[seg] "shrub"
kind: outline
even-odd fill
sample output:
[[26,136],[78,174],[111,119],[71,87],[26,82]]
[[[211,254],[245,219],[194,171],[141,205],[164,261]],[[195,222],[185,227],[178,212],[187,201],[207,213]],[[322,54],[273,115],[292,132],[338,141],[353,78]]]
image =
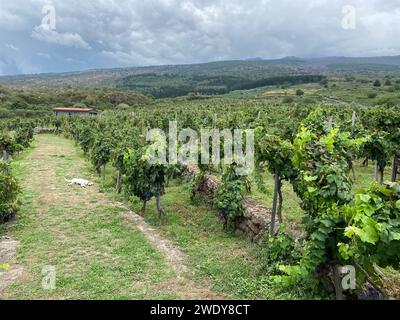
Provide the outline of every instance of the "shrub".
[[391,93],[395,91],[394,87],[388,87],[386,90],[386,91]]
[[328,84],[328,80],[326,79],[324,79],[320,81],[320,85],[325,86],[329,85]]
[[226,223],[228,222],[234,222],[243,215],[243,202],[244,198],[243,194],[243,190],[245,186],[245,182],[243,177],[236,174],[235,169],[235,165],[230,165],[224,173],[222,177],[222,182],[219,186],[216,192],[216,205],[221,215],[225,219]]
[[375,82],[373,84],[374,87],[380,87],[381,86],[381,82],[379,80],[375,80]]
[[298,96],[303,96],[304,95],[304,91],[300,89],[297,89],[296,94]]
[[373,92],[369,93],[368,92],[368,97],[369,99],[373,99],[377,97],[377,93]]
[[293,103],[294,101],[295,100],[291,97],[284,97],[282,101],[284,103],[288,103],[286,104],[290,103]]
[[1,161],[0,162],[0,222],[4,222],[8,220],[8,218],[14,214],[16,210],[17,204],[17,197],[19,192],[19,188],[17,182],[14,177],[10,174],[9,169],[7,164]]
[[12,101],[8,104],[8,108],[11,109],[15,110],[18,109],[25,109],[29,106],[28,105],[23,99],[18,98],[13,101]]
[[281,271],[279,269],[279,265],[286,264],[295,264],[299,262],[302,254],[302,249],[300,243],[295,241],[293,237],[285,231],[284,225],[281,225],[278,233],[275,237],[269,236],[266,242],[265,262],[268,274],[274,275],[275,274],[281,274]]

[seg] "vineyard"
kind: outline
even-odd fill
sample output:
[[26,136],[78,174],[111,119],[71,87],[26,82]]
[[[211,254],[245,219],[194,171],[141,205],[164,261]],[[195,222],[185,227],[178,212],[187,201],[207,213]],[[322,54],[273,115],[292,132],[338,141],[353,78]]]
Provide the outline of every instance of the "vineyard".
[[[397,181],[399,172],[400,116],[398,107],[378,107],[293,104],[283,105],[258,100],[201,99],[191,100],[164,101],[155,106],[144,106],[116,112],[108,109],[96,117],[56,117],[48,115],[30,120],[16,118],[1,122],[0,148],[2,153],[0,219],[4,222],[15,220],[23,206],[17,199],[22,190],[13,173],[22,156],[30,152],[35,127],[37,140],[43,127],[54,136],[67,138],[77,146],[95,174],[103,192],[129,206],[188,252],[194,249],[190,239],[182,240],[179,228],[184,229],[187,222],[183,216],[175,223],[168,219],[172,216],[178,220],[176,210],[181,200],[200,212],[210,211],[219,229],[229,237],[238,238],[257,251],[256,266],[248,280],[257,290],[246,291],[242,285],[242,293],[226,287],[227,277],[233,282],[235,270],[231,266],[220,272],[232,273],[227,275],[216,275],[205,266],[201,274],[208,273],[215,279],[214,288],[218,293],[249,298],[276,298],[281,297],[306,298],[368,299],[372,296],[382,299],[397,298],[399,293],[389,283],[397,278],[400,258],[400,186]],[[253,129],[255,133],[255,171],[249,176],[237,175],[236,164],[198,165],[190,177],[185,176],[188,164],[148,163],[147,158],[150,145],[146,138],[148,129],[158,128],[168,133],[170,121],[176,121],[180,130],[190,128],[196,131],[203,129]],[[248,197],[271,207],[267,214],[268,224],[253,243],[245,239],[246,235],[234,233],[239,221],[243,221]],[[342,266],[355,266],[357,287],[348,290],[342,290]],[[196,222],[206,233],[209,222],[204,221],[206,216]],[[205,181],[213,176],[215,186],[208,191]]]

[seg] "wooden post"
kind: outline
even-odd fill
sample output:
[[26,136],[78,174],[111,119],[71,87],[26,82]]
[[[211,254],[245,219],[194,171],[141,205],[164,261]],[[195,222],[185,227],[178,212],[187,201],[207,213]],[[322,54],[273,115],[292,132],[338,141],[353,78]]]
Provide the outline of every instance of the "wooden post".
[[277,209],[278,195],[279,180],[279,176],[275,174],[274,177],[274,187],[273,204],[271,217],[270,234],[272,236],[274,235],[275,229],[275,221]]
[[378,182],[378,176],[379,172],[378,165],[378,161],[376,161],[375,166],[375,181]]
[[283,221],[282,212],[283,201],[282,190],[282,182],[279,178],[278,198],[278,208],[277,210],[278,220],[281,225]]
[[329,119],[327,126],[327,130],[330,131],[332,127],[333,120],[332,115]]
[[9,155],[6,149],[4,149],[3,152],[3,161],[6,162],[8,161],[9,157]]
[[352,118],[352,132],[354,130],[356,119],[356,111],[353,111]]
[[158,194],[156,197],[156,205],[159,216],[159,218],[160,218],[165,215],[165,213],[163,209],[162,210],[161,201],[161,195]]
[[399,160],[397,154],[395,154],[393,159],[392,172],[392,182],[396,182],[397,180],[398,168]]
[[121,174],[119,170],[118,169],[117,176],[116,187],[116,191],[117,193],[121,193]]
[[216,128],[217,122],[217,114],[215,112],[214,116],[213,127],[214,130]]

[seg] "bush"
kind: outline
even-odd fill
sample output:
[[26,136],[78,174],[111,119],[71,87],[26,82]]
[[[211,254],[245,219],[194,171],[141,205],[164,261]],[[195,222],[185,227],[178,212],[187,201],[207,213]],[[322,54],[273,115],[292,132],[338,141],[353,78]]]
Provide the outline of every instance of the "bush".
[[307,104],[311,105],[316,103],[316,100],[315,100],[311,98],[305,98],[303,101],[304,104]]
[[235,170],[236,166],[232,165],[227,168],[222,177],[222,183],[217,187],[215,199],[217,208],[219,212],[226,222],[234,222],[243,215],[244,208],[243,207],[243,202],[244,198],[243,191],[245,184],[244,177],[236,174]]
[[320,85],[325,86],[329,85],[328,84],[328,80],[326,79],[324,79],[320,81]]
[[392,84],[391,80],[388,79],[386,80],[384,85],[387,86],[391,86]]
[[300,89],[297,89],[296,94],[298,96],[303,96],[304,95],[304,91]]
[[20,109],[24,109],[28,108],[28,104],[23,99],[19,99],[19,98],[12,101],[8,104],[8,108],[14,110]]
[[377,93],[373,92],[369,93],[368,92],[368,97],[369,99],[373,99],[377,97]]
[[386,90],[386,91],[391,93],[395,91],[394,87],[388,87]]
[[293,103],[294,101],[295,100],[291,97],[284,97],[282,101],[284,103]]
[[8,220],[15,212],[17,207],[17,197],[19,192],[19,188],[17,182],[14,177],[10,174],[9,169],[7,164],[1,161],[0,162],[0,222],[4,222]]
[[116,108],[118,110],[122,110],[126,111],[131,109],[131,108],[128,104],[122,103],[121,103],[117,105]]
[[268,274],[274,275],[275,274],[281,274],[278,267],[282,264],[295,264],[299,262],[301,257],[302,252],[302,248],[300,243],[296,242],[292,236],[286,232],[283,226],[281,226],[278,234],[274,237],[269,236],[266,242],[265,261]]
[[372,85],[375,87],[380,87],[381,86],[381,82],[379,80],[375,80],[374,84]]

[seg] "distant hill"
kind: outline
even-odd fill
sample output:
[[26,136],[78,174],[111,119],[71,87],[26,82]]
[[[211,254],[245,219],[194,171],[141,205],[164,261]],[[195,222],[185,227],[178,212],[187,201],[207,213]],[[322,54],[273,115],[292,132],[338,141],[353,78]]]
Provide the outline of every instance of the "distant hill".
[[400,70],[400,56],[389,56],[385,57],[333,57],[311,58],[285,57],[281,59],[275,59],[265,60],[258,57],[245,60],[220,61],[198,64],[174,65],[89,70],[76,72],[49,74],[6,76],[0,77],[0,85],[47,87],[72,86],[99,86],[116,87],[136,90],[146,94],[153,92],[154,87],[161,88],[166,92],[171,88],[179,87],[184,89],[178,95],[187,93],[192,90],[213,93],[222,93],[243,86],[248,87],[251,82],[255,83],[270,82],[266,79],[276,78],[286,81],[284,77],[289,76],[297,77],[301,76],[328,75],[332,72],[358,72],[362,71],[371,72],[383,72]]

